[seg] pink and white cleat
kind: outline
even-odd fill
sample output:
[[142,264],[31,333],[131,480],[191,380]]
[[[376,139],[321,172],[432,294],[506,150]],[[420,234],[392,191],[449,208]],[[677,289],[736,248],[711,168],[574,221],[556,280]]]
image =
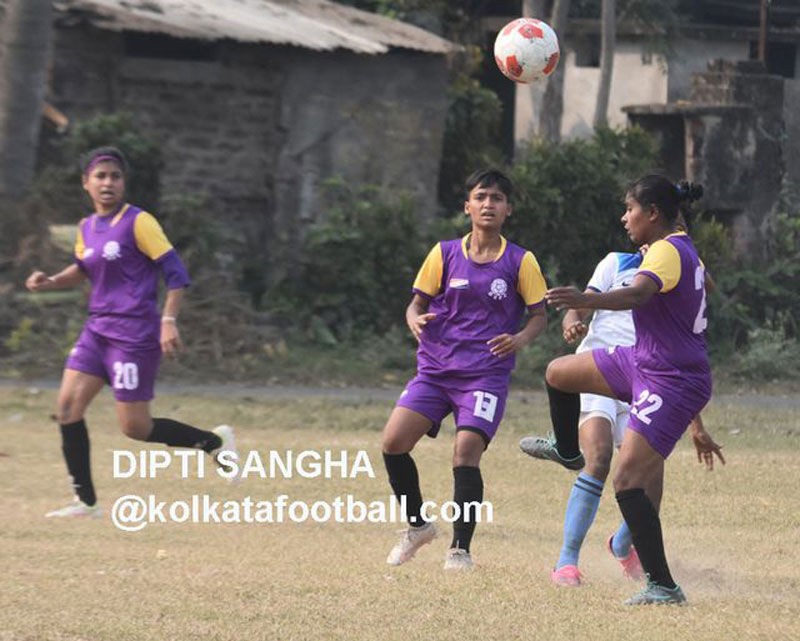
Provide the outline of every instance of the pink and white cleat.
[[581,574],[577,566],[573,565],[565,565],[560,568],[554,569],[551,573],[551,580],[557,585],[564,587],[579,587],[581,584]]
[[606,546],[610,553],[622,566],[623,575],[628,579],[638,581],[643,579],[645,575],[637,551],[632,544],[628,556],[620,558],[615,555],[612,547],[613,535],[607,540]]

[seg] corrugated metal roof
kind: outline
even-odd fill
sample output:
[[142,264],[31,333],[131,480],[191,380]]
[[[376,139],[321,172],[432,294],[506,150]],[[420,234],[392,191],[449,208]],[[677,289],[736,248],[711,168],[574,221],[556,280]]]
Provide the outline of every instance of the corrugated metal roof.
[[391,48],[404,48],[443,55],[457,47],[441,37],[409,24],[325,0],[56,0],[55,6],[67,18],[82,17],[98,28],[120,31],[135,31],[206,40],[230,39],[243,42],[290,45],[321,51],[343,49],[366,54],[384,54]]

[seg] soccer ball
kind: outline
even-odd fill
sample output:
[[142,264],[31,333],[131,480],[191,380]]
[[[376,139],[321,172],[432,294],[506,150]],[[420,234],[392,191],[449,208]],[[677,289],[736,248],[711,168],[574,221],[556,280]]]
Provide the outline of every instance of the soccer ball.
[[495,61],[501,72],[510,79],[519,83],[529,83],[549,76],[557,66],[560,53],[557,35],[551,27],[540,20],[529,18],[519,18],[509,23],[498,33],[494,45]]

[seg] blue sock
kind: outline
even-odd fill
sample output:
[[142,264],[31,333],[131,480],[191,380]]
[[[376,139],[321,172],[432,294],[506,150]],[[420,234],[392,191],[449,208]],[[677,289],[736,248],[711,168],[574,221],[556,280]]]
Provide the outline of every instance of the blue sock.
[[632,535],[626,521],[624,519],[613,537],[611,546],[614,554],[617,558],[625,558],[629,555],[632,542]]
[[577,565],[581,546],[588,531],[595,518],[602,493],[604,483],[585,473],[581,473],[578,477],[571,492],[567,505],[564,526],[564,538],[560,556],[556,565],[557,569],[567,565]]

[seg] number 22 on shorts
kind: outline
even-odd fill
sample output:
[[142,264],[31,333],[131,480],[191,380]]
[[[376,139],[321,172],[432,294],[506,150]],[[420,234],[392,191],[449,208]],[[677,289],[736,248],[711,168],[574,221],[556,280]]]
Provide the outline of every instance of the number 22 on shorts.
[[648,392],[650,390],[643,390],[638,399],[631,408],[630,414],[637,416],[642,423],[649,425],[652,421],[649,415],[658,411],[663,406],[663,399],[657,394]]

